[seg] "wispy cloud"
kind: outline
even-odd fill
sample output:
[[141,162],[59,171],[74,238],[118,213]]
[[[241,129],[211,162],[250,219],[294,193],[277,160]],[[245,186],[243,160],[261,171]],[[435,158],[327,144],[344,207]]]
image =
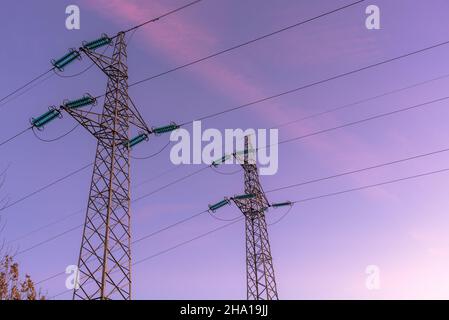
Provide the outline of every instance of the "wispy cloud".
[[[141,43],[149,50],[160,52],[167,59],[177,64],[182,64],[199,57],[205,56],[222,48],[218,37],[210,32],[198,21],[190,18],[187,10],[156,23],[150,27],[142,29],[137,36],[141,39]],[[188,70],[192,75],[209,84],[211,89],[229,97],[237,102],[244,102],[273,94],[270,90],[265,89],[254,80],[232,66],[223,64],[219,59],[214,59],[198,64]],[[86,3],[90,8],[107,17],[121,22],[126,21],[131,25],[139,23],[173,9],[160,2],[144,3],[126,0],[101,0]],[[342,152],[341,146],[336,144],[326,137],[316,137],[303,141],[303,146],[317,153],[335,154],[330,162],[327,156],[324,160],[328,166],[346,167],[348,163],[372,163],[377,157],[359,138],[339,131],[339,141],[347,147],[353,146],[358,150],[366,150],[355,155]],[[292,114],[284,110],[280,104],[273,100],[269,107],[255,108],[255,114],[262,119],[268,119],[274,123],[281,123],[291,120]],[[313,45],[314,49],[323,39],[325,33],[331,32],[336,44],[341,39],[349,38],[344,34],[349,28],[339,28],[333,31],[326,27],[315,37],[305,39],[308,45]],[[312,132],[320,127],[319,123],[312,121],[301,122],[301,127],[291,126],[281,129],[286,136],[294,136],[300,133]],[[310,64],[315,64],[321,61],[328,62],[334,58],[337,53],[327,53],[315,54],[304,60]],[[343,40],[343,44],[339,48],[348,54],[358,56],[353,46],[347,44],[348,40]],[[296,108],[293,116],[300,118],[306,115],[301,108]],[[287,53],[286,64],[291,63],[291,58]],[[370,41],[357,37],[355,41]],[[354,178],[358,181],[364,181],[360,178]],[[290,45],[299,46],[298,42]],[[365,191],[377,195],[371,191]],[[340,48],[342,46],[350,49]]]

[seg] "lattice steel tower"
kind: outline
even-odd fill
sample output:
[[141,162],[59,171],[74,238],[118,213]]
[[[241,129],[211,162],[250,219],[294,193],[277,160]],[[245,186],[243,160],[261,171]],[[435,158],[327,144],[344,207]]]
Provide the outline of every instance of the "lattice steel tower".
[[[125,38],[125,33],[119,33],[115,38],[113,54],[109,57],[88,49],[90,45],[84,45],[80,50],[94,62],[107,76],[108,80],[103,110],[102,114],[73,108],[63,108],[97,139],[97,146],[85,221],[78,264],[79,270],[79,287],[74,290],[73,299],[131,299],[131,241],[130,224],[131,220],[130,209],[130,181],[129,132],[130,122],[137,119],[129,106],[127,58]],[[104,41],[114,41],[106,37]]]
[[278,296],[268,234],[265,216],[265,212],[270,206],[260,183],[257,166],[255,162],[251,157],[255,150],[251,148],[248,136],[245,136],[245,144],[243,161],[240,161],[244,172],[245,194],[252,196],[247,198],[231,198],[241,211],[245,217],[246,249],[247,292],[247,300],[277,300]]

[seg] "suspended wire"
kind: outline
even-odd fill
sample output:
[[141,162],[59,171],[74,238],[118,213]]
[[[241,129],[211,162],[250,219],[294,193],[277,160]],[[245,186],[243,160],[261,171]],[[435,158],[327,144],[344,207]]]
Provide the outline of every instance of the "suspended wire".
[[66,221],[67,219],[76,215],[78,215],[83,211],[81,210],[77,210],[77,211],[64,216],[63,217],[59,219],[42,226],[32,230],[22,235],[7,242],[7,245],[11,244],[18,241],[28,237],[31,235],[36,233],[49,227],[57,224],[63,221]]
[[[192,2],[178,8],[170,11],[157,17],[140,24],[124,31],[126,33],[133,31],[132,35],[128,41],[129,42],[134,34],[135,30],[148,24],[159,20],[194,5],[203,0],[197,0]],[[47,74],[56,69],[57,68],[53,67],[52,68],[31,80],[15,90],[9,94],[0,99],[0,103],[11,96],[43,77]],[[54,73],[63,78],[69,78],[78,76],[82,74],[91,68],[95,64],[92,64],[86,69],[82,71],[78,74],[67,76],[62,75],[55,72]],[[117,38],[117,35],[111,38],[112,39]]]
[[196,0],[170,11],[159,16],[150,20],[148,20],[142,23],[124,31],[122,32],[127,33],[133,31],[146,25],[150,23],[155,22],[161,19],[178,12],[202,1],[203,0]]
[[[348,193],[354,192],[386,185],[429,176],[434,175],[441,173],[449,172],[449,168],[442,169],[419,174],[396,179],[386,181],[374,184],[362,186],[355,188],[348,189],[341,191],[330,193],[324,194],[317,196],[302,199],[291,202],[294,204],[307,202],[316,200]],[[245,217],[240,217],[240,219],[230,222],[212,230],[190,239],[168,248],[157,253],[146,257],[139,260],[133,263],[133,265],[136,265],[157,257],[178,248],[205,237],[218,231],[228,227],[242,220]],[[53,297],[61,295],[70,291],[66,291]],[[282,219],[286,217],[288,215],[284,215]],[[49,278],[53,278],[57,276],[56,275]],[[291,211],[289,210],[287,214]],[[276,223],[280,222],[278,220]]]
[[164,151],[171,143],[171,141],[168,141],[160,150],[150,155],[142,157],[132,156],[133,155],[129,156],[133,159],[140,160],[144,160],[152,158],[158,155]]
[[214,219],[221,221],[228,222],[237,220],[241,218],[241,216],[240,215],[234,218],[230,219],[221,218],[217,216],[212,212],[208,210],[209,215]]
[[275,221],[271,223],[268,224],[268,226],[272,226],[275,225],[280,222],[289,214],[293,207],[293,205],[291,205],[282,216]]
[[182,166],[177,166],[164,171],[161,173],[148,179],[144,180],[137,184],[134,188],[135,189],[139,187],[152,181],[156,180],[161,177],[166,175],[179,169]]
[[52,241],[55,240],[63,235],[64,235],[76,230],[84,225],[83,223],[82,225],[78,225],[73,227],[70,229],[56,235],[52,237],[42,241],[27,248],[19,251],[13,256],[17,256],[20,255],[29,251]]
[[[348,127],[378,119],[388,117],[397,114],[402,113],[440,102],[448,100],[449,96],[436,99],[422,103],[403,108],[388,112],[375,115],[370,117],[364,118],[359,120],[346,123],[342,125],[321,130],[315,132],[292,138],[281,141],[278,145],[283,144],[314,136],[325,133]],[[264,149],[271,146],[269,145],[265,147],[259,149]]]
[[[48,277],[49,278],[46,278],[35,283],[35,285],[39,285],[40,284],[48,281],[58,277],[62,275],[66,274],[64,270],[63,272],[60,272]],[[67,291],[63,291],[65,292],[63,293],[70,292],[66,290]]]
[[38,189],[22,197],[15,201],[10,203],[4,207],[0,209],[0,213],[5,210],[15,205],[20,203],[38,193],[43,191],[68,178],[73,176],[78,173],[92,166],[92,163],[90,163],[86,165],[62,177]]
[[213,169],[214,173],[215,172],[222,175],[234,175],[242,171],[242,168],[240,168],[237,170],[230,172],[222,172],[218,170],[218,169],[213,166],[210,167]]
[[[27,237],[40,231],[48,227],[56,224],[60,222],[64,221],[68,218],[80,213],[84,210],[80,209],[75,212],[64,216],[60,219],[40,227],[22,235],[8,242],[8,243],[12,243]],[[154,177],[146,180],[135,186],[134,189],[142,185],[154,180],[158,179],[158,178],[167,174],[174,171],[173,169],[169,169]],[[178,165],[175,169],[175,170],[179,168],[179,166]],[[77,227],[81,227],[84,225],[80,225]]]
[[[343,73],[321,80],[314,82],[289,90],[279,93],[244,104],[207,115],[198,118],[193,121],[201,121],[207,119],[213,118],[224,114],[239,110],[267,101],[287,95],[293,93],[328,82],[361,72],[366,70],[386,64],[408,57],[430,50],[449,44],[449,40],[438,44],[434,45],[405,54],[379,62],[363,67],[347,72]],[[181,125],[186,125],[190,123],[190,121],[185,122]]]
[[54,300],[56,298],[68,293],[73,293],[73,290],[67,290],[63,291],[55,295],[50,297],[49,300]]
[[[126,33],[133,31],[130,40],[134,34],[135,30],[149,23],[157,21],[168,16],[191,6],[201,1],[202,0],[197,0],[183,6],[168,12],[157,17],[153,19],[147,21],[129,29],[124,31]],[[53,67],[45,72],[37,76],[28,82],[18,88],[9,94],[0,99],[0,103],[33,83],[46,75],[57,68]],[[69,78],[78,76],[82,74],[91,68],[95,64],[93,64],[78,74],[67,76],[62,75],[55,72],[54,73],[63,78]],[[116,36],[111,39],[117,38]],[[2,106],[5,104],[1,104],[0,106]]]
[[[400,110],[404,111],[409,110],[418,106],[428,105],[430,102],[425,103],[402,109],[387,113],[356,121],[339,126],[323,130],[293,138],[282,141],[277,144],[281,144],[294,141],[296,141],[300,139],[335,130],[359,123],[374,119],[399,112]],[[393,164],[407,161],[444,152],[448,149],[443,149],[437,151],[398,160],[370,167],[343,173],[336,175],[306,182],[299,184],[302,185],[316,182],[329,179],[333,177],[339,177],[345,175],[351,174],[385,166]],[[189,178],[190,177],[199,173],[212,166],[207,166],[176,180],[138,198],[133,201],[139,201],[160,191]],[[0,212],[22,201],[39,192],[44,190],[58,182],[54,182],[50,184],[4,207]],[[265,192],[268,193],[278,191],[275,189]],[[58,179],[58,181],[62,181],[65,177]],[[438,99],[434,101],[442,101]],[[257,148],[261,150],[265,148]],[[80,170],[77,171],[87,168],[84,167]],[[68,175],[73,175],[74,173]],[[172,170],[167,171],[171,172]],[[272,146],[270,145],[266,147]]]
[[[26,90],[15,96],[11,99],[7,101],[0,105],[0,107],[8,103],[21,96],[36,86],[42,83],[55,75],[55,74],[61,77],[65,77],[68,78],[78,76],[83,73],[90,69],[94,64],[91,65],[91,66],[79,73],[74,75],[68,76],[63,76],[59,74],[56,72],[56,68],[52,68],[50,71],[54,70],[55,72],[51,74],[50,75],[39,82],[34,84],[35,85],[31,86]],[[56,141],[68,135],[74,131],[79,125],[78,123],[77,125],[67,132],[59,137],[52,139],[47,140],[39,137],[37,133],[34,131],[34,127],[32,126],[26,129],[18,134],[7,140],[1,143],[0,142],[0,146],[1,146],[14,139],[30,129],[32,129],[34,136],[38,139],[43,142],[48,142],[48,143]]]
[[143,236],[132,242],[132,244],[135,244],[154,236],[170,229],[187,222],[192,220],[202,215],[207,212],[208,212],[208,210],[204,210],[200,212],[199,212],[187,217],[187,218],[180,220],[174,223],[156,231],[149,234]]
[[284,144],[296,141],[326,133],[338,130],[344,128],[367,122],[397,114],[416,109],[436,103],[448,100],[449,96],[444,97],[432,100],[422,103],[399,109],[384,113],[379,114],[358,120],[350,122],[344,124],[329,128],[320,130],[306,134],[283,140],[277,143],[273,143],[266,146],[262,147],[255,148],[255,151],[262,150],[275,146]]
[[0,103],[0,107],[2,107],[7,104],[15,100],[31,90],[36,87],[53,77],[56,74],[52,73],[46,77],[35,83],[29,86],[24,90],[20,92],[20,93],[13,96],[9,99]]
[[[329,176],[306,181],[277,188],[266,191],[265,194],[269,193],[287,189],[301,186],[336,178],[366,171],[389,166],[392,165],[422,158],[439,154],[449,151],[449,148],[445,148],[438,150],[434,151],[420,154],[412,156],[379,164],[370,166],[364,168],[348,171],[341,173]],[[199,173],[209,167],[205,167],[196,171],[174,181],[132,201],[132,202],[136,202],[140,200],[164,189],[171,185],[175,184],[184,180],[194,175]],[[36,247],[54,240],[59,237],[64,235],[74,230],[83,226],[82,224],[75,227],[74,229],[70,229],[42,242],[37,245],[33,245],[32,249],[36,248]],[[216,220],[226,221],[226,219],[220,218],[216,216],[211,214],[211,217],[218,219]],[[26,249],[27,252],[31,249]]]
[[415,175],[405,177],[391,180],[379,183],[368,185],[336,192],[321,195],[307,198],[294,201],[291,203],[301,203],[324,198],[343,194],[351,192],[360,191],[365,189],[377,187],[395,183],[418,178],[425,177],[441,173],[449,172],[449,168],[444,168],[446,169],[437,170]]
[[[219,51],[201,58],[196,59],[188,63],[181,65],[160,73],[140,80],[136,82],[130,84],[129,87],[133,87],[154,79],[188,67],[193,65],[207,60],[216,57],[220,55],[240,48],[261,40],[280,33],[318,19],[345,9],[365,1],[366,0],[360,0],[336,9],[332,10],[311,18],[299,22],[258,37],[253,39],[228,48]],[[105,92],[107,93],[97,96],[96,98],[102,97],[108,94],[110,92]],[[128,29],[126,32],[133,30],[135,28]]]
[[33,127],[29,127],[23,130],[11,137],[7,139],[0,143],[0,147],[4,145],[18,137],[25,133]]
[[[275,145],[280,145],[325,133],[331,132],[337,130],[359,124],[381,118],[404,112],[415,109],[435,103],[447,100],[449,96],[440,98],[429,101],[415,105],[376,115],[366,118],[351,122],[341,125],[317,131],[303,135],[291,138],[272,144],[260,148],[256,148],[256,150],[261,150],[266,149]],[[178,180],[171,183],[153,191],[150,193],[142,196],[136,200],[136,202],[150,195],[168,187],[178,182]],[[199,170],[179,179],[182,181],[196,174],[197,174],[210,167],[210,165]],[[46,186],[36,191],[22,199],[23,201],[30,196],[35,194],[41,191],[46,189]],[[16,201],[0,210],[0,212],[14,205],[18,201]],[[70,176],[86,167],[82,167],[84,168],[79,169],[73,173],[69,174]],[[64,180],[64,178],[61,178],[60,181]]]
[[56,71],[56,68],[55,70],[55,74],[60,77],[63,78],[72,78],[77,77],[83,74],[88,71],[94,66],[95,66],[95,63],[91,63],[90,65],[83,70],[77,73],[70,75],[63,75],[63,74]]
[[5,100],[28,86],[46,75],[52,71],[53,71],[54,67],[52,67],[52,68],[45,72],[37,76],[26,83],[0,99],[0,102],[2,102]]
[[[358,191],[365,189],[372,188],[404,181],[408,180],[415,179],[449,171],[449,167],[445,169],[443,169],[405,177],[391,180],[375,184],[367,185],[355,188],[345,190],[338,192],[330,193],[322,195],[294,201],[291,203],[300,203],[319,199],[332,196],[340,195],[340,194]],[[155,257],[179,247],[201,238],[232,225],[241,220],[245,217],[241,217],[236,220],[205,233],[196,237],[190,239],[168,249],[162,251],[154,255],[141,259],[133,264],[137,264]]]
[[[307,137],[335,130],[348,126],[357,124],[355,123],[350,123],[345,125],[337,127],[331,128],[317,132],[309,134],[304,136],[300,136],[295,138],[294,139],[298,140]],[[428,80],[425,81],[417,84],[406,87],[403,89],[399,89],[391,91],[389,92],[397,92],[401,90],[405,90],[405,88],[409,88],[418,86],[423,85],[436,80],[439,79],[444,78],[449,76],[449,75],[443,75],[443,76]],[[0,145],[1,146],[11,140],[15,138],[16,137],[13,137],[2,143]],[[363,121],[370,121],[367,119],[363,120],[359,120],[361,121],[357,123],[365,122]],[[284,125],[285,125],[285,123],[278,126],[278,128]],[[287,143],[284,141],[279,143],[279,144],[283,143]],[[401,112],[399,109],[398,111],[394,111],[397,112]],[[167,173],[172,171],[173,170],[169,170]],[[432,101],[428,103],[432,103],[435,101]],[[266,147],[269,147],[273,145],[270,145]],[[19,135],[23,133],[22,131]],[[383,95],[379,95],[379,97],[381,96]],[[367,99],[371,99],[373,98],[369,98]]]
[[[209,167],[204,167],[174,181],[156,189],[151,192],[131,201],[131,203],[134,203],[139,201],[150,196],[167,188],[168,187],[178,183],[203,171]],[[84,226],[84,224],[80,224],[78,225],[73,227],[56,235],[49,238],[18,252],[16,255],[19,255],[26,252],[36,248],[52,241],[80,228]],[[90,167],[93,164],[89,164]]]
[[[300,201],[304,201],[306,200],[302,200]],[[445,172],[447,170],[446,168]],[[440,172],[442,171],[437,171]],[[344,191],[347,192],[349,191]],[[390,181],[389,183],[391,183]],[[401,181],[402,181],[402,180],[401,179]]]
[[[274,95],[260,99],[241,105],[204,116],[197,119],[196,121],[200,121],[218,116],[230,112],[248,107],[266,101],[304,89],[352,74],[394,61],[420,53],[448,44],[449,40],[438,44],[415,51],[393,58],[348,72],[341,74],[319,81]],[[423,85],[436,80],[448,77],[449,75],[443,75],[443,76],[425,81],[411,86],[400,89],[374,97],[367,99],[368,101],[389,94],[407,89],[413,87]],[[304,118],[295,121],[299,121],[336,111],[351,106],[347,105],[345,106],[339,107]],[[179,126],[184,126],[191,123],[191,121],[186,121]],[[1,143],[0,146],[15,138],[14,136],[13,138]],[[290,123],[286,123],[279,125],[282,126],[288,125]],[[354,103],[355,104],[361,103],[363,101]],[[105,95],[95,97],[99,98]]]
[[309,115],[298,119],[289,121],[278,125],[271,128],[279,128],[291,125],[292,124],[322,116],[328,114],[338,111],[364,103],[379,99],[386,96],[404,91],[409,89],[418,87],[435,81],[444,79],[449,77],[449,74],[445,74],[440,76],[420,82],[400,88],[383,93],[378,95],[363,99],[347,104],[337,107],[329,109]]
[[[232,108],[223,110],[223,111],[204,116],[196,120],[203,120],[240,109],[253,105],[275,98],[291,93],[313,86],[330,81],[336,79],[368,69],[384,64],[401,59],[407,57],[429,50],[445,45],[449,43],[449,40],[438,44],[415,51],[393,58],[374,64],[341,74],[319,81],[300,87],[261,99]],[[181,126],[186,125],[191,121],[181,124]],[[99,98],[105,95],[95,97]]]
[[278,34],[283,32],[305,24],[343,10],[358,4],[366,0],[361,0],[352,3],[324,13],[288,26],[258,37],[253,39],[220,51],[214,53],[204,57],[200,58],[158,74],[143,79],[133,83],[128,87],[132,87],[165,75],[204,61],[234,50],[238,49],[261,40]]
[[306,185],[324,181],[333,179],[345,176],[363,172],[371,170],[385,167],[397,164],[431,156],[443,153],[449,152],[449,148],[445,148],[436,151],[425,153],[420,154],[400,159],[382,163],[366,167],[360,169],[352,170],[332,175],[325,177],[314,179],[306,181],[277,188],[271,189],[264,193],[269,193],[276,192],[287,189],[294,188]]
[[[444,169],[427,172],[420,174],[405,177],[386,181],[374,184],[367,185],[336,192],[329,193],[311,197],[298,200],[292,202],[291,204],[302,203],[340,195],[353,192],[365,190],[366,189],[378,187],[405,181],[420,178],[442,173],[449,172],[449,167]],[[290,213],[290,210],[276,222],[277,223],[284,218]]]
[[[0,212],[9,208],[27,199],[36,194],[41,192],[74,175],[80,172],[93,165],[93,163],[90,163],[90,164],[80,168],[50,183],[45,186],[40,188],[37,190],[30,193],[16,201],[0,209]],[[178,169],[181,166],[177,166],[177,167],[167,170],[156,176],[146,180],[135,186],[135,188],[152,181],[157,179],[165,175]]]
[[[293,201],[292,204],[307,202],[327,197],[339,195],[346,193],[358,191],[366,189],[404,181],[437,174],[449,171],[449,167],[445,169],[437,170],[401,178],[386,181],[379,183],[367,185],[355,188],[348,189],[341,191],[335,192]],[[142,241],[185,222],[189,221],[209,211],[208,210],[204,210],[164,228],[142,237],[133,242],[134,243]],[[61,235],[53,237],[20,252],[18,254],[28,251],[38,246],[53,240]],[[232,222],[213,230],[220,230],[225,227],[233,224],[243,219],[245,217],[239,217],[230,221]],[[61,272],[38,282],[35,284],[39,284],[52,279],[65,273]],[[273,223],[270,224],[270,226],[277,224],[289,214],[291,210],[291,207],[286,213]],[[201,238],[216,231],[210,231],[202,236],[196,237],[186,241],[184,244],[190,243],[196,239]],[[180,246],[180,244],[163,251],[161,252],[167,252]],[[279,190],[283,189],[290,188],[299,184],[279,188]],[[67,231],[65,232],[70,232],[82,226],[81,225]],[[211,217],[221,220],[221,218],[211,215]],[[419,156],[411,157],[409,159],[415,159]],[[148,260],[148,257],[138,261]],[[389,163],[398,163],[396,161]],[[159,253],[154,256],[156,256],[163,253]],[[428,154],[434,154],[433,152]]]
[[[410,55],[425,51],[425,50],[429,50],[447,43],[446,41],[445,43],[441,43],[437,45],[416,51],[412,53],[391,59],[388,60],[374,65],[369,66],[364,68],[358,69],[359,71],[364,70],[371,67],[375,66],[395,60],[406,57],[406,56],[410,56]],[[350,72],[345,75],[350,74],[356,72],[354,71]],[[331,78],[332,79],[338,77],[342,77],[340,76],[342,75]],[[327,80],[325,81],[329,81],[331,80]],[[208,116],[206,117],[210,117],[212,116]],[[274,96],[270,97],[271,98]],[[254,104],[253,102],[252,104]],[[234,107],[233,109],[235,109]],[[215,114],[214,116],[216,116]]]
[[137,198],[132,202],[137,202],[152,195],[165,189],[169,187],[187,179],[191,177],[200,173],[209,168],[209,166],[208,166],[201,168],[189,174],[175,180],[152,191]]
[[32,127],[32,130],[35,137],[39,140],[46,143],[51,143],[59,140],[67,136],[73,132],[79,127],[79,123],[78,123],[71,129],[67,132],[55,138],[51,139],[44,139],[40,137],[39,136],[35,131],[34,127]]
[[[177,67],[166,72],[139,81],[130,85],[130,87],[137,85],[141,83],[180,69],[191,65],[211,58],[216,56],[255,42],[274,35],[279,33],[304,24],[334,13],[355,5],[364,1],[365,0],[361,0],[322,14],[286,27],[254,39],[246,42],[221,51],[200,59],[198,59],[185,65]],[[166,13],[154,19],[145,22],[139,25],[129,29],[125,31],[125,33],[136,30],[138,28],[147,24],[158,20],[162,18],[177,12],[183,9],[193,5],[201,1],[202,0],[198,0],[190,3],[186,5]],[[32,80],[5,97],[0,100],[0,102],[24,88],[30,84],[44,76],[55,69],[54,66],[53,68],[33,79]],[[91,67],[81,72],[82,73],[88,70]],[[96,97],[98,98],[102,96]]]
[[[161,233],[177,226],[183,223],[185,223],[194,219],[202,215],[208,211],[206,210],[199,212],[185,218],[167,226],[163,228],[157,230],[149,234],[143,236],[133,241],[132,240],[132,244],[136,244],[142,241]],[[37,282],[36,281],[36,285],[40,284],[55,278],[63,274],[65,274],[65,272],[60,272]]]
[[[151,255],[138,260],[131,265],[134,266],[155,258],[179,248],[210,235],[231,226],[244,219],[241,216],[239,219],[223,225],[206,232],[182,242],[163,250]],[[70,289],[65,291],[51,297],[50,299],[53,299],[57,297],[67,293],[72,292]],[[58,274],[62,275],[63,273]],[[55,275],[53,278],[57,276]]]
[[[290,90],[268,97],[261,99],[242,105],[201,117],[197,121],[203,120],[244,108],[269,100],[301,90],[320,84],[343,77],[362,71],[394,61],[417,54],[442,46],[448,44],[449,41],[445,41],[437,44],[396,57],[354,70],[341,74],[319,81],[300,87]],[[244,45],[245,44],[241,44],[225,50],[224,50],[204,58],[198,59],[186,65],[175,68],[161,74],[150,77],[139,81],[130,85],[130,87],[174,71],[204,60],[225,52],[235,49]],[[290,26],[247,42],[245,43],[248,44],[274,34],[278,33],[293,27],[294,26]],[[340,8],[330,12],[331,13],[364,1],[362,0]],[[317,17],[306,20],[307,21],[317,19]],[[55,68],[52,68],[42,76],[53,70]],[[181,126],[190,123],[190,121],[182,124]],[[99,98],[107,94],[104,94],[95,98]],[[298,25],[305,23],[304,21],[297,24]],[[127,31],[134,30],[132,28]],[[326,15],[326,13],[322,15],[320,16]]]
[[224,229],[244,219],[241,216],[240,218],[236,220],[211,230],[188,240],[182,242],[174,246],[170,247],[155,254],[148,256],[137,261],[133,263],[133,265],[137,265],[146,261],[152,259],[169,252],[173,250],[188,244],[205,237],[219,231]]

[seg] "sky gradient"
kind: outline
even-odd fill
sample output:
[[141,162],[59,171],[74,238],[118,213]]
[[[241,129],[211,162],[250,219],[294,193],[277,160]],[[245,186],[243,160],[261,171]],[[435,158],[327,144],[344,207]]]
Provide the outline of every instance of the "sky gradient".
[[[280,299],[449,299],[449,260],[448,173],[298,204],[281,222],[268,227]],[[130,93],[149,125],[164,125],[171,121],[182,122],[320,80],[447,40],[449,3],[444,0],[419,1],[378,0],[364,3],[130,89]],[[335,112],[280,128],[279,140],[286,139],[446,96],[449,83],[448,45],[202,122],[204,128],[270,128],[292,120],[442,76],[439,80]],[[125,0],[40,1],[6,0],[0,4],[1,35],[4,44],[0,50],[0,96],[4,96],[26,81],[50,67],[50,60],[63,55],[68,49],[106,33],[110,35],[185,4],[184,0],[151,1]],[[329,0],[309,1],[205,0],[199,4],[137,30],[128,46],[129,79],[133,82],[209,54],[342,6],[351,1]],[[449,147],[446,101],[279,146],[279,172],[275,175],[260,178],[265,190]],[[133,298],[138,299],[244,299],[246,294],[244,225],[240,223],[135,266],[133,270]],[[30,132],[0,148],[0,170],[9,167],[1,194],[13,201],[92,161],[97,143],[85,130],[79,128],[61,140],[50,143],[40,141]],[[81,212],[11,244],[20,251],[83,223],[91,173],[88,169],[0,213],[5,229],[2,237],[10,241],[73,212]],[[135,239],[207,208],[208,204],[243,191],[243,172],[227,175],[208,170],[132,205],[132,232]],[[0,141],[28,126],[28,120],[67,99],[76,98],[86,92],[96,95],[104,93],[107,81],[100,70],[92,68],[76,77],[62,78],[55,75],[23,95],[0,107]],[[449,154],[442,154],[362,173],[269,194],[269,201],[297,200],[448,167]],[[17,256],[22,269],[38,281],[65,270],[66,265],[77,264],[82,228]],[[139,260],[225,224],[206,214],[132,246],[133,261]],[[200,168],[196,165],[186,165],[148,183],[143,182],[173,167],[167,150],[149,160],[132,160],[132,197],[136,198]],[[71,117],[65,116],[38,134],[45,139],[56,138],[76,125]],[[169,140],[167,135],[154,138],[133,150],[133,156],[142,157],[156,152]],[[366,30],[364,9],[370,4],[379,5],[381,12],[381,30]],[[65,29],[65,7],[75,3],[81,8],[81,30]],[[380,266],[381,290],[367,290],[365,268],[369,265]],[[40,284],[50,297],[65,290],[65,275]],[[86,58],[67,68],[63,75],[75,75],[90,65]],[[221,218],[231,219],[241,214],[234,205],[217,212]],[[271,210],[267,217],[269,223],[276,221],[285,211]],[[235,173],[236,165],[217,168],[222,173]],[[70,292],[57,298],[72,298]]]

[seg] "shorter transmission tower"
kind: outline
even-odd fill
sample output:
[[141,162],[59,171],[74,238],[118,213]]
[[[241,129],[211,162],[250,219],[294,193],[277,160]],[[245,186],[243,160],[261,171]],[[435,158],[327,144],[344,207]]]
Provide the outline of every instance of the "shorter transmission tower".
[[[251,146],[249,136],[245,136],[244,151],[234,153],[234,156],[241,165],[244,171],[244,194],[225,199],[213,205],[209,205],[209,210],[213,212],[226,205],[232,200],[245,217],[246,255],[247,295],[247,300],[279,300],[278,295],[267,227],[265,214],[270,207],[276,208],[293,205],[290,201],[270,204],[267,199],[259,180],[258,170],[255,158],[255,150]],[[225,162],[230,156],[225,156],[212,164],[215,166]]]
[[245,195],[231,198],[245,217],[246,253],[247,293],[247,300],[278,300],[278,295],[268,233],[265,212],[270,206],[260,183],[257,165],[251,155],[254,154],[254,150],[250,149],[249,136],[245,136],[245,145],[242,164],[241,165],[244,171],[244,185]]

